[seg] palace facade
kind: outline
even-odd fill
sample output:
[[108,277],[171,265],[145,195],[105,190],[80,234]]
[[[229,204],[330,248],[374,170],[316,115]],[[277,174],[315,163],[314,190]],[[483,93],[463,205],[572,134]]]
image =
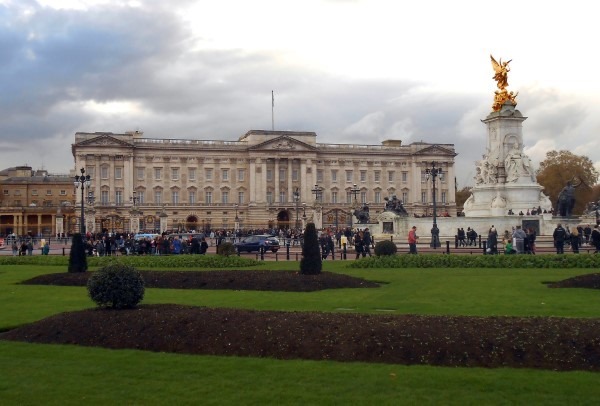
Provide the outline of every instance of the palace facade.
[[25,165],[17,167],[11,167],[0,171],[0,188],[2,192],[0,196],[0,237],[12,234],[37,236],[41,235],[48,236],[66,233],[69,228],[66,224],[75,224],[75,219],[76,214],[74,210],[75,197],[72,174],[66,175],[49,174],[46,170],[34,170],[29,166]]
[[[131,232],[157,230],[254,229],[300,227],[307,221],[319,220],[321,227],[345,227],[353,225],[352,207],[368,204],[372,219],[384,210],[385,198],[396,195],[410,214],[425,215],[432,213],[432,181],[427,179],[425,171],[433,162],[444,170],[444,178],[436,182],[436,198],[439,215],[445,212],[456,214],[455,194],[454,145],[416,142],[404,146],[399,140],[384,140],[381,145],[331,144],[317,142],[317,133],[310,132],[251,130],[235,141],[145,138],[142,132],[137,131],[118,134],[104,132],[76,133],[72,149],[77,174],[82,167],[91,176],[93,199],[86,198],[86,228],[90,233],[102,230]],[[81,197],[77,193],[75,210],[79,210]]]

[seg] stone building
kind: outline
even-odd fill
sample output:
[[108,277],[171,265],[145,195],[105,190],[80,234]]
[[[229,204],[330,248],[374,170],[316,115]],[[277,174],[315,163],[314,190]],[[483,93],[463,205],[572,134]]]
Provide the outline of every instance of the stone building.
[[[434,144],[419,142],[404,145],[398,140],[383,141],[381,145],[366,145],[318,143],[316,132],[305,132],[251,130],[236,140],[147,139],[140,131],[117,134],[104,132],[76,133],[72,151],[77,172],[82,167],[91,177],[94,206],[86,204],[86,227],[88,231],[188,230],[219,229],[243,229],[300,227],[307,221],[320,220],[322,227],[346,227],[352,224],[352,206],[368,203],[372,218],[383,210],[386,197],[395,195],[402,200],[410,214],[427,215],[432,212],[432,184],[425,177],[425,170],[433,161],[445,171],[443,181],[436,183],[438,211],[456,214],[454,162],[455,153],[453,144]],[[80,207],[79,199],[75,206]]]
[[73,177],[69,175],[58,175],[50,174],[44,170],[34,170],[29,166],[21,166],[4,169],[0,173],[0,236],[5,236],[9,234],[23,235],[44,236],[66,233],[72,225],[76,224],[74,208],[75,198],[73,183]]

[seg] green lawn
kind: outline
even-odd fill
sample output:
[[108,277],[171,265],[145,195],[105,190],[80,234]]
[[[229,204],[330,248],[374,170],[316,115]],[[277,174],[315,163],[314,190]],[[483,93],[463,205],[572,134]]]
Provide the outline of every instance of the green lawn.
[[[192,356],[134,351],[4,342],[0,341],[0,404],[227,404],[595,404],[600,394],[597,372],[558,372],[520,369],[480,369],[302,361],[285,361],[249,358]],[[574,289],[549,289],[541,282],[558,280],[595,271],[583,269],[558,270],[554,269],[347,269],[341,261],[324,263],[324,270],[344,273],[386,283],[380,289],[350,289],[303,293],[236,291],[208,291],[147,289],[144,303],[175,303],[211,306],[298,311],[337,311],[346,312],[480,315],[600,317],[600,293],[596,290]],[[19,281],[41,274],[66,271],[63,267],[25,266],[3,266],[0,273],[0,329],[4,330],[54,314],[93,306],[85,288],[17,285]],[[265,263],[261,268],[297,270],[298,262]]]

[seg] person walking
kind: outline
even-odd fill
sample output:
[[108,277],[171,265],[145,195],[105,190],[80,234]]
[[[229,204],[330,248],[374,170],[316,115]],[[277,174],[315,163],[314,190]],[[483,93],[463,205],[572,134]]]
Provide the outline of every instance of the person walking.
[[365,228],[363,235],[364,236],[363,241],[363,249],[364,251],[363,256],[368,255],[370,258],[372,255],[370,249],[371,249],[372,239],[371,234],[368,228]]
[[563,228],[561,223],[558,223],[557,227],[556,228],[553,233],[554,246],[555,246],[557,254],[564,254],[564,244],[567,237],[567,233],[565,229]]
[[354,238],[354,243],[356,254],[356,258],[354,259],[359,259],[360,255],[362,254],[363,258],[365,256],[363,247],[363,243],[362,239],[363,235],[362,231],[360,232],[355,233]]
[[417,228],[416,226],[413,226],[411,230],[409,231],[408,235],[409,253],[412,254],[417,254],[417,241],[419,237],[418,237],[416,232]]

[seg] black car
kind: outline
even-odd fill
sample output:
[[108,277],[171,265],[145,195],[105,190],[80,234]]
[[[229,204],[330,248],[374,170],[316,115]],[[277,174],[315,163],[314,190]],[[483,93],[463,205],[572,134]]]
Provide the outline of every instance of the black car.
[[249,253],[255,251],[260,251],[261,246],[265,246],[265,251],[269,250],[275,253],[279,250],[280,246],[279,241],[276,237],[268,235],[252,235],[244,238],[240,241],[235,243],[236,250],[239,252],[245,251]]

